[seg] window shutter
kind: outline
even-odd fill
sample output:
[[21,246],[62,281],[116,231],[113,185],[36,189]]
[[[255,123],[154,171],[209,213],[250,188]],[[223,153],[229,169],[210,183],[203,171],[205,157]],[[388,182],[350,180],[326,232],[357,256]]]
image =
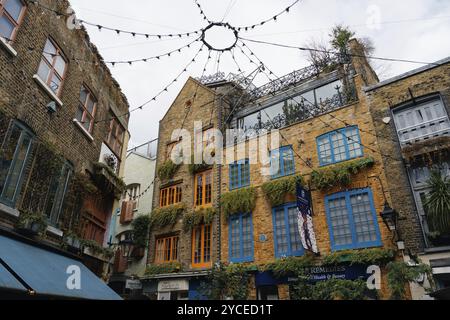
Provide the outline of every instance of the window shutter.
[[122,224],[126,223],[126,218],[128,203],[127,201],[123,201],[121,206],[120,223]]
[[135,203],[135,201],[129,201],[127,202],[126,215],[125,222],[127,223],[132,221],[133,219]]
[[114,262],[114,272],[117,273],[124,273],[126,270],[128,265],[127,264],[127,260],[123,255],[120,249],[119,248],[116,252]]

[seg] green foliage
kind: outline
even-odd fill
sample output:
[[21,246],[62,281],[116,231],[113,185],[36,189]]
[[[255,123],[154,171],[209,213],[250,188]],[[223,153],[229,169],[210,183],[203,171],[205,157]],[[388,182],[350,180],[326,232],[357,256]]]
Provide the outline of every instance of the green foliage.
[[387,273],[388,282],[388,286],[390,290],[392,300],[401,300],[405,298],[406,292],[406,286],[411,282],[416,282],[418,278],[422,275],[427,275],[429,281],[432,281],[432,274],[431,267],[427,265],[423,264],[418,264],[414,266],[410,266],[404,262],[400,261],[392,262],[387,265],[388,275]]
[[211,208],[202,208],[185,213],[183,219],[184,230],[187,231],[191,230],[196,226],[203,224],[208,225],[212,223],[215,216],[217,212],[215,208],[209,207]]
[[357,264],[378,265],[385,265],[391,261],[395,259],[395,250],[375,248],[374,249],[352,250],[335,252],[331,254],[324,257],[322,263],[329,266],[331,265],[348,264],[353,265]]
[[100,170],[104,169],[112,180],[112,181],[117,189],[121,192],[126,189],[126,184],[123,180],[123,179],[119,177],[113,169],[109,166],[103,163],[99,162],[93,164],[96,170]]
[[98,188],[93,184],[91,180],[86,174],[80,173],[76,173],[74,174],[73,183],[74,186],[73,191],[75,192],[79,195],[81,196],[85,196],[85,195],[98,193]]
[[292,299],[297,300],[367,300],[369,297],[369,293],[366,281],[362,280],[352,280],[332,279],[318,282],[315,284],[309,284],[305,278],[302,278],[294,288],[292,295]]
[[271,263],[266,264],[262,269],[262,271],[272,271],[275,277],[279,278],[288,275],[293,275],[291,274],[297,275],[302,274],[306,268],[311,268],[314,264],[314,257],[311,255],[305,255],[301,257],[288,257],[277,260]]
[[254,208],[256,203],[256,189],[252,187],[240,189],[234,191],[228,192],[221,195],[221,205],[226,219],[233,214],[242,213],[247,213],[252,212]]
[[154,209],[151,214],[150,221],[150,228],[157,227],[161,228],[170,225],[174,225],[177,221],[178,216],[182,213],[185,208],[184,205],[173,205],[168,207],[158,208]]
[[151,223],[151,219],[150,215],[141,215],[139,216],[133,220],[132,225],[132,231],[133,241],[136,246],[143,247],[147,247],[147,245],[150,223]]
[[296,195],[296,186],[298,182],[303,185],[304,183],[302,176],[291,176],[285,178],[277,179],[267,182],[262,185],[262,189],[272,206],[278,206],[283,204],[285,200],[286,194],[291,194]]
[[440,234],[446,234],[450,233],[450,179],[441,175],[439,171],[433,171],[427,185],[431,190],[426,199],[424,205],[427,216],[427,221],[431,230]]
[[103,247],[95,241],[93,240],[86,240],[84,239],[80,241],[82,246],[85,248],[89,248],[91,252],[95,255],[101,255],[106,257],[110,259],[114,256],[114,253],[112,249]]
[[349,40],[355,36],[354,32],[349,29],[351,28],[341,25],[336,25],[332,30],[330,37],[331,38],[330,43],[334,49],[340,52],[346,52],[346,50]]
[[227,298],[231,298],[235,300],[246,300],[249,294],[249,283],[251,276],[249,272],[253,270],[252,266],[248,266],[241,264],[235,264],[225,265],[220,263],[214,266],[210,271],[205,282],[200,288],[200,292],[211,300],[223,300]]
[[162,164],[158,169],[158,177],[162,180],[168,180],[172,179],[175,174],[180,167],[180,165],[175,164],[172,160],[168,160]]
[[166,274],[177,273],[182,271],[182,265],[178,262],[171,262],[173,263],[157,264],[151,264],[147,266],[145,273],[146,276],[150,276],[162,274]]
[[375,159],[368,157],[337,165],[313,171],[312,174],[312,184],[317,188],[321,190],[328,190],[334,187],[339,186],[348,186],[351,181],[351,176],[359,173],[364,169],[373,166],[375,163]]
[[[196,164],[195,161],[194,154],[191,159],[191,164],[189,164],[189,171],[191,175],[204,171],[211,168],[213,166],[209,164],[206,164],[204,160],[203,159],[201,164]],[[213,153],[214,152],[212,152],[211,157]]]
[[48,225],[47,218],[47,217],[42,214],[37,214],[33,212],[29,211],[21,211],[16,227],[21,228],[30,228],[32,224],[38,224],[39,226],[38,230],[37,231],[41,234],[45,232]]

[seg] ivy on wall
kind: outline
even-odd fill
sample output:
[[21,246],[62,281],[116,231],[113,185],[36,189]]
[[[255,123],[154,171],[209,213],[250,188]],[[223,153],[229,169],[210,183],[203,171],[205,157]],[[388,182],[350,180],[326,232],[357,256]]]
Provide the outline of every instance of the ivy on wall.
[[234,191],[228,192],[221,195],[221,206],[226,219],[233,214],[242,213],[247,213],[251,212],[255,208],[256,200],[256,189],[253,187],[246,188],[240,189]]
[[296,189],[297,183],[304,185],[304,179],[300,176],[291,176],[284,178],[278,179],[267,182],[262,185],[262,189],[272,206],[278,206],[284,204],[286,195],[289,194],[296,195]]
[[158,176],[160,179],[161,180],[169,180],[173,178],[173,177],[180,167],[180,165],[175,164],[172,160],[168,160],[162,164],[158,169]]
[[375,163],[375,159],[368,157],[364,158],[325,168],[312,171],[312,182],[313,186],[320,190],[328,190],[337,186],[348,186],[351,182],[351,176],[359,173],[364,169],[373,166]]
[[162,228],[170,225],[174,225],[177,221],[178,216],[182,214],[185,209],[185,205],[173,205],[168,207],[158,208],[154,209],[151,214],[150,219],[150,228]]
[[374,294],[374,291],[368,291],[366,280],[355,280],[333,279],[318,282],[314,284],[309,283],[307,277],[299,277],[299,281],[293,287],[291,294],[291,299],[296,300],[365,300],[373,298]]
[[144,248],[147,247],[148,241],[149,228],[151,223],[151,219],[150,215],[140,215],[132,221],[132,233],[133,241],[136,246]]
[[217,264],[210,270],[205,282],[200,287],[199,292],[211,300],[223,300],[231,297],[234,300],[246,300],[250,292],[250,282],[251,276],[250,271],[254,271],[254,267],[242,264],[231,264],[227,265],[222,263]]
[[190,211],[185,213],[183,219],[183,223],[184,229],[185,231],[189,231],[193,229],[195,227],[202,224],[208,225],[212,223],[217,212],[215,208],[209,207],[211,208],[202,208],[195,210]]

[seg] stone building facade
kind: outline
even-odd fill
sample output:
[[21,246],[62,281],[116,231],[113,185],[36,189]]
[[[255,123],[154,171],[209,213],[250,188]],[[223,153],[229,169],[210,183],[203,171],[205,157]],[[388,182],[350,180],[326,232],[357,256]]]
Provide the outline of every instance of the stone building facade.
[[[194,299],[199,297],[199,283],[207,279],[202,278],[216,261],[224,266],[245,265],[251,276],[247,299],[293,299],[297,279],[288,274],[276,278],[271,268],[278,263],[312,257],[313,263],[308,274],[313,281],[330,278],[352,280],[369,278],[371,261],[354,265],[345,262],[345,256],[365,252],[392,253],[391,259],[400,258],[392,232],[379,214],[394,200],[386,189],[387,181],[380,149],[368,102],[362,88],[378,83],[378,78],[361,54],[362,47],[354,39],[350,44],[350,50],[355,56],[333,71],[318,73],[313,67],[300,70],[276,80],[263,87],[248,91],[244,81],[224,79],[199,82],[189,79],[160,124],[154,203],[154,223],[150,235],[149,271],[145,279],[144,292],[153,292],[160,299]],[[316,236],[318,251],[315,256],[304,250],[300,238],[297,217],[297,195],[292,186],[292,179],[301,180],[304,189],[311,191],[313,214],[313,228]],[[219,164],[190,166],[168,166],[170,155],[190,162],[190,149],[194,149],[194,121],[202,121],[200,128],[204,141],[205,155],[228,160]],[[281,137],[278,146],[266,145],[269,163],[252,162],[257,154],[258,139],[263,133],[262,129],[278,129]],[[281,190],[281,199],[265,193],[264,185],[273,185],[291,184],[291,188]],[[209,264],[195,264],[200,255],[200,263],[205,253],[205,234],[210,231],[213,245],[208,253]],[[219,143],[220,138],[207,131],[214,128],[239,130]],[[381,265],[380,298],[387,298],[389,294],[384,265]],[[330,256],[342,254],[343,262],[332,264],[322,264]],[[215,218],[206,232],[207,209],[214,208]],[[175,218],[159,227],[159,215],[171,216]],[[207,191],[207,203],[198,194]],[[191,212],[201,216],[192,223]],[[174,130],[180,128],[189,130],[173,134]],[[273,163],[280,163],[279,170],[274,171]],[[271,168],[263,174],[262,167]],[[340,181],[339,174],[348,177]],[[175,202],[169,197],[173,191]],[[179,191],[183,195],[176,201]],[[172,172],[167,178],[165,172]]]
[[[407,259],[418,255],[425,262],[431,265],[438,291],[445,296],[445,289],[449,287],[449,236],[444,232],[438,232],[433,227],[425,206],[427,195],[431,190],[428,182],[432,172],[437,170],[442,177],[450,177],[450,151],[450,124],[449,120],[450,104],[450,59],[446,58],[433,64],[419,68],[364,89],[366,98],[369,103],[381,149],[384,154],[396,154],[397,158],[383,157],[383,162],[388,179],[387,188],[394,199],[393,208],[399,213],[398,226],[398,236],[403,240],[408,251]],[[413,299],[423,299],[425,294],[423,289],[413,284]]]
[[[8,0],[0,3],[0,18],[8,20],[14,28],[0,29],[0,161],[0,219],[2,230],[16,234],[19,228],[30,231],[35,243],[46,247],[63,248],[62,254],[81,254],[86,265],[99,276],[107,276],[109,264],[106,236],[113,208],[117,207],[123,185],[119,177],[122,173],[129,135],[127,130],[128,118],[122,116],[130,109],[127,100],[83,28],[77,29],[70,28],[70,18],[66,14],[69,7],[69,1],[40,1],[37,5],[30,1]],[[47,227],[36,237],[37,226]]]

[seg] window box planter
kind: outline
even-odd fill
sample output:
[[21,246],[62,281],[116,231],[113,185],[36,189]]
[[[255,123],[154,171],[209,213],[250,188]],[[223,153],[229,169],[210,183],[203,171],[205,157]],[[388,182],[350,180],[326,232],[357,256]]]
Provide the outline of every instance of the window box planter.
[[76,237],[72,236],[68,236],[65,240],[66,244],[71,247],[76,249],[80,249],[81,247],[81,241]]
[[38,221],[26,220],[17,228],[20,233],[31,236],[35,236],[45,231],[47,226],[41,222]]

